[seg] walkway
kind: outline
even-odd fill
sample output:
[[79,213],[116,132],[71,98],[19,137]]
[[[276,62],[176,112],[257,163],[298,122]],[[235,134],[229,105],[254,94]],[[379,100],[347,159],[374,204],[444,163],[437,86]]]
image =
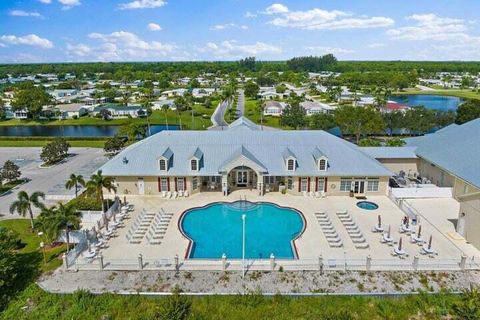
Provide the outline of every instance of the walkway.
[[237,117],[245,116],[244,115],[245,99],[244,94],[244,90],[242,89],[238,89],[240,90],[237,90],[238,95],[237,112]]

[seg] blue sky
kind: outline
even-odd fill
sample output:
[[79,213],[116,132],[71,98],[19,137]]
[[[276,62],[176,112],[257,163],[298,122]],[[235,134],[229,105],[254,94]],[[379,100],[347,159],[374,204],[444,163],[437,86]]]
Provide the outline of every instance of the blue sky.
[[302,55],[320,55],[333,52],[339,59],[361,60],[480,60],[480,0],[401,0],[319,0],[313,1],[211,0],[0,0],[0,63],[90,61],[164,61],[187,60],[232,60],[251,55],[264,60],[280,60]]

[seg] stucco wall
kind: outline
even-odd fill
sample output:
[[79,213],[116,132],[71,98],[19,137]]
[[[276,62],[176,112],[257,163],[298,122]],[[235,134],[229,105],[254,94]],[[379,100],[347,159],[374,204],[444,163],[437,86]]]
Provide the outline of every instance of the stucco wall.
[[420,160],[419,171],[420,175],[429,179],[434,184],[440,187],[453,187],[455,182],[455,177],[451,175],[442,169],[428,162],[423,159]]
[[459,220],[462,219],[462,215],[464,215],[465,222],[464,227],[464,236],[466,239],[468,241],[477,248],[480,248],[480,232],[477,231],[480,225],[480,193],[475,196],[469,197],[463,201],[460,202],[460,207]]
[[398,174],[402,169],[406,174],[409,174],[418,173],[419,169],[418,168],[419,159],[377,159],[378,161],[388,169],[393,172]]
[[[116,177],[115,180],[117,184],[117,194],[121,195],[128,194],[138,195],[138,177]],[[348,195],[349,192],[344,192],[340,191],[340,185],[341,177],[327,177],[327,190],[326,195],[329,196]],[[160,195],[159,188],[158,177],[143,177],[144,185],[145,195]],[[388,177],[379,177],[379,192],[372,192],[366,191],[367,183],[365,183],[365,194],[376,195],[384,195],[387,193],[388,183]],[[197,191],[192,190],[192,181],[193,177],[186,177],[186,189],[191,193],[199,192],[201,184],[201,178],[198,176],[198,185],[199,187]],[[299,177],[293,177],[293,185],[292,190],[287,190],[288,193],[298,195],[303,193],[298,191],[299,189]],[[310,177],[310,191],[315,191],[315,186],[316,182],[315,177]],[[175,177],[170,177],[169,181],[170,185],[170,191],[175,191]],[[286,184],[286,178],[285,176],[285,186]]]
[[473,186],[457,178],[455,180],[453,191],[453,195],[456,199],[460,201],[458,198],[460,196],[464,196],[480,192],[480,189]]

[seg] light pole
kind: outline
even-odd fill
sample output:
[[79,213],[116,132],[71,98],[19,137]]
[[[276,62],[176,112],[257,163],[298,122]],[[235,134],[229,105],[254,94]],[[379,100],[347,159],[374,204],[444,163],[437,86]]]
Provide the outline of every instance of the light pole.
[[[39,245],[41,250],[42,250],[43,258],[45,266],[47,263],[46,258],[45,245],[43,241],[41,241]],[[42,232],[38,232],[38,235],[41,239],[44,234],[43,232]]]
[[246,214],[242,214],[242,278],[246,277],[245,276],[245,240],[246,218]]

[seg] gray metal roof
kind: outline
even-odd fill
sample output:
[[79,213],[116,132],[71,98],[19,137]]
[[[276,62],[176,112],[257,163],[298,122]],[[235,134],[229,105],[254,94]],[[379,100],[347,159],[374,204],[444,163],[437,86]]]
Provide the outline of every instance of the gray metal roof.
[[[231,129],[220,131],[163,131],[128,147],[105,164],[101,169],[106,176],[161,176],[166,175],[177,176],[201,175],[199,176],[219,175],[222,168],[229,159],[234,159],[239,152],[266,169],[268,175],[285,176],[388,176],[393,174],[378,162],[361,151],[358,147],[342,139],[320,130],[289,131],[261,131],[256,128],[251,128],[252,124],[245,119],[240,118],[231,125]],[[173,153],[172,162],[167,173],[159,170],[158,159],[168,147]],[[327,171],[319,171],[312,155],[317,148],[329,159],[329,166]],[[203,152],[203,163],[198,172],[192,173],[190,169],[190,159],[198,148]],[[297,165],[295,172],[290,172],[286,170],[284,155],[286,149],[296,157]],[[125,157],[129,160],[125,165],[121,160]]]
[[440,167],[463,180],[479,188],[480,188],[480,118],[461,125],[455,126],[449,126],[447,130],[438,131],[435,133],[408,140],[408,145],[417,145],[416,155]]
[[371,157],[377,159],[413,159],[417,158],[415,152],[416,146],[407,146],[405,147],[360,147],[361,152],[362,151]]

